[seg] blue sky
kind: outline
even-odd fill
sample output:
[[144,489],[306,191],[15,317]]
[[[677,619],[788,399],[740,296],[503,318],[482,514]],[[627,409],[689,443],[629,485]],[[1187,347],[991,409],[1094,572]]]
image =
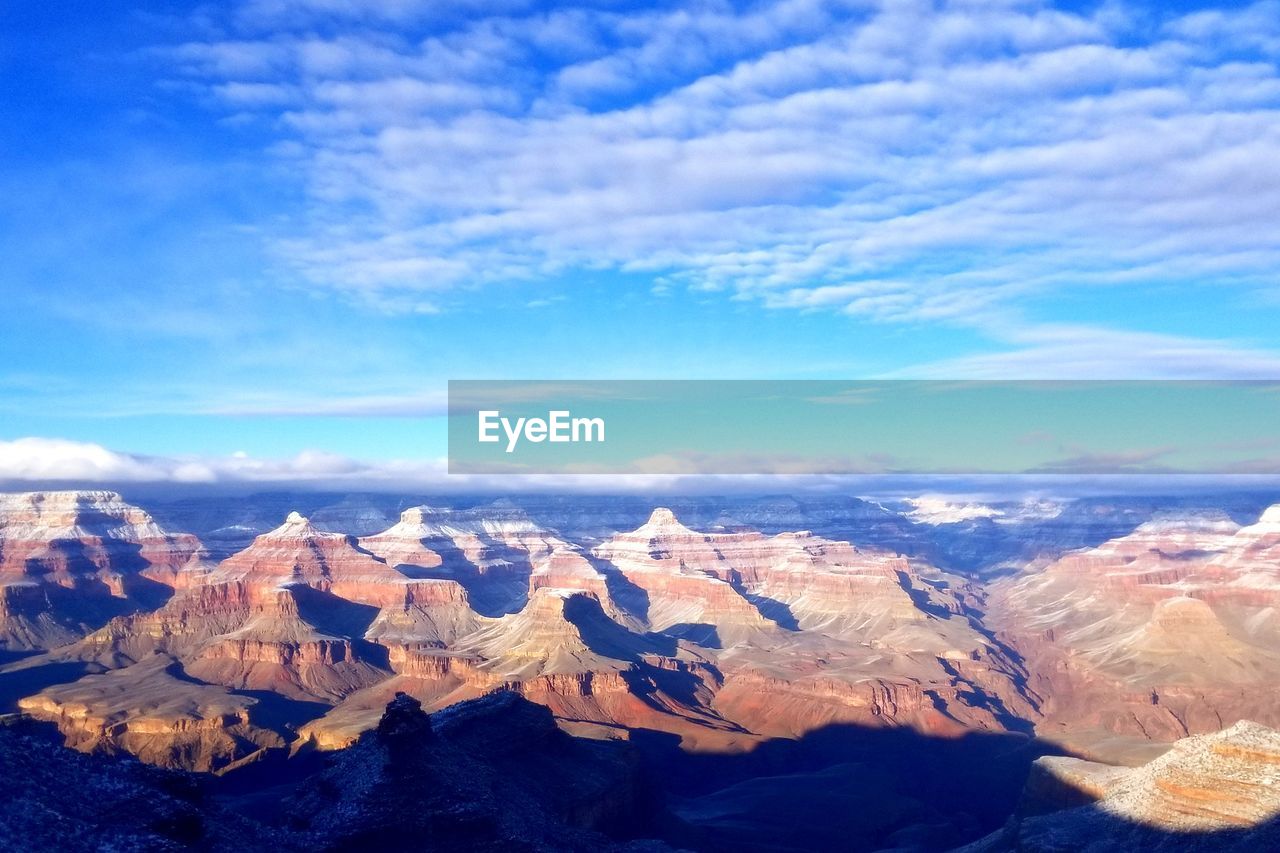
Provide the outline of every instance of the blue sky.
[[153,7],[56,1],[6,4],[0,29],[0,254],[0,479],[286,477],[434,463],[443,452],[442,396],[447,378],[1280,377],[1280,4],[967,2],[586,3],[267,0]]

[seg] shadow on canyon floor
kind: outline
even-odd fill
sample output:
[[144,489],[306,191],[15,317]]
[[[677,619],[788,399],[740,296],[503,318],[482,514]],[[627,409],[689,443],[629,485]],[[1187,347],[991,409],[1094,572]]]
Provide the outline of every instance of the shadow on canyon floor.
[[[639,826],[601,828],[620,838],[659,838],[676,847],[700,851],[871,850],[900,846],[922,850],[946,850],[999,829],[1015,810],[1033,759],[1061,751],[1022,735],[972,733],[954,738],[928,736],[904,729],[833,724],[796,739],[770,739],[747,753],[687,752],[676,735],[652,730],[632,730],[629,735],[641,768],[640,796],[645,817]],[[223,805],[254,819],[271,822],[281,799],[295,786],[341,758],[342,753],[304,753],[287,761],[282,755],[221,777],[214,786]],[[509,736],[495,730],[495,742]]]
[[632,739],[642,754],[648,786],[659,793],[667,808],[657,817],[663,837],[675,844],[701,850],[873,850],[900,845],[941,850],[975,839],[1000,827],[1014,810],[1034,758],[1060,750],[1022,735],[973,733],[953,738],[928,736],[906,729],[834,724],[815,730],[797,739],[772,738],[748,753],[685,752],[673,735],[651,731],[632,732]]
[[[0,713],[10,713],[18,711],[18,700],[36,694],[48,687],[73,682],[86,675],[104,672],[105,668],[95,664],[76,661],[61,662],[47,662],[24,666],[14,666],[6,671],[0,671]],[[14,665],[29,655],[8,662]]]
[[747,754],[685,753],[671,734],[649,731],[633,732],[631,739],[642,754],[646,785],[658,804],[649,831],[677,847],[708,853],[778,853],[802,851],[948,850],[984,839],[983,852],[1083,850],[1106,851],[1230,851],[1280,850],[1280,816],[1260,826],[1209,831],[1179,831],[1135,823],[1105,812],[1082,795],[1078,807],[1025,815],[1024,788],[1033,762],[1041,756],[1066,754],[1060,747],[1022,735],[971,732],[956,738],[930,736],[910,730],[837,724],[824,727],[797,739],[772,739]]

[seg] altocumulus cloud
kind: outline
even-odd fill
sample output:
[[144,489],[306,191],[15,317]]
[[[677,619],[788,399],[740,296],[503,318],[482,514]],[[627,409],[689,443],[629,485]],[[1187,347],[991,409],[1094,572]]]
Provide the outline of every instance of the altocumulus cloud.
[[629,6],[625,14],[598,6],[416,2],[408,0],[346,5],[318,0],[254,0],[226,10],[219,36],[168,46],[160,53],[209,106],[274,133],[273,153],[304,177],[310,205],[300,224],[272,238],[281,257],[315,283],[394,310],[432,310],[447,290],[494,281],[534,280],[579,267],[644,272],[693,288],[719,289],[773,308],[836,310],[875,321],[965,323],[999,331],[1027,298],[1068,288],[1193,280],[1254,293],[1272,285],[1280,250],[1280,2],[1180,16],[1116,1],[1079,14],[1036,2],[842,2],[771,0],[739,8],[717,2]]

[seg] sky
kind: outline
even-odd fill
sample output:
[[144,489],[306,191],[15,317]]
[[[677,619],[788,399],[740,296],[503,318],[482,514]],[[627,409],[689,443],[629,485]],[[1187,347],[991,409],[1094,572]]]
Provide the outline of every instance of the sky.
[[238,0],[140,5],[18,0],[0,11],[0,480],[274,480],[439,473],[446,379],[789,378],[1280,378],[1280,4],[975,2],[539,3],[528,0]]

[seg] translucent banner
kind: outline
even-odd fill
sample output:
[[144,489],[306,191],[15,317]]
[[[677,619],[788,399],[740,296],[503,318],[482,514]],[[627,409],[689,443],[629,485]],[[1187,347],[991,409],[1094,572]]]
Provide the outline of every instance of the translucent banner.
[[1280,381],[688,381],[454,381],[449,382],[449,473],[578,474],[1280,474]]

